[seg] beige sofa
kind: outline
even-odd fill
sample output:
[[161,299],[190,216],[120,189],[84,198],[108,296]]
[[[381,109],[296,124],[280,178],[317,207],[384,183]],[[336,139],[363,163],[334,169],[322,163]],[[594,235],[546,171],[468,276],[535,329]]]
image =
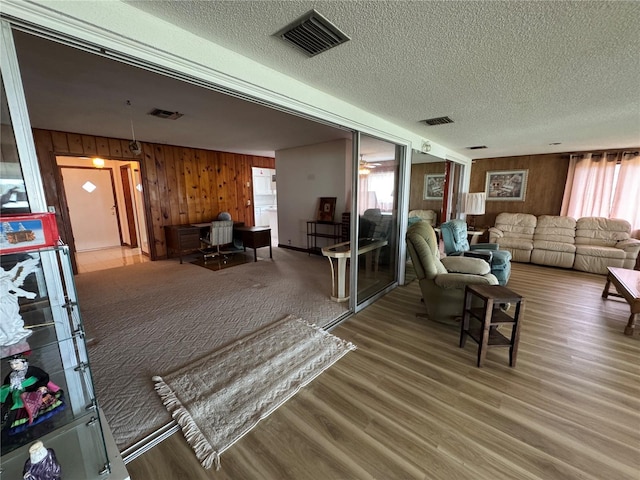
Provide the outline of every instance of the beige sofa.
[[512,254],[512,261],[574,269],[591,273],[606,274],[609,266],[633,269],[640,250],[640,241],[630,237],[630,225],[626,220],[597,217],[586,217],[576,220],[570,217],[544,215],[537,217],[531,214],[517,213],[501,213],[496,218],[496,225],[489,229],[489,241],[500,245],[501,249],[509,250]]

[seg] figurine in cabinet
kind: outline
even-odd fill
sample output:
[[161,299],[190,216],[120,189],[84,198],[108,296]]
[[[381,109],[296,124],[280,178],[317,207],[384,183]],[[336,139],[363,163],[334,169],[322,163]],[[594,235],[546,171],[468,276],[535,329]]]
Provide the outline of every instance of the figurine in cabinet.
[[2,429],[7,431],[9,435],[19,433],[31,426],[49,418],[64,409],[63,392],[59,387],[49,380],[49,375],[43,370],[34,366],[30,366],[24,355],[17,355],[8,359],[11,371],[5,378],[0,390]]
[[25,463],[23,471],[23,480],[61,480],[61,467],[57,461],[54,449],[46,448],[41,441],[36,441],[29,449],[29,458]]
[[14,353],[6,351],[12,346],[23,342],[32,333],[31,330],[24,328],[24,322],[20,314],[19,296],[31,299],[36,298],[36,293],[27,291],[21,288],[27,276],[35,271],[39,262],[39,258],[31,257],[27,259],[19,262],[9,270],[0,269],[0,313],[2,317],[2,322],[0,322],[0,346],[2,349],[3,356],[9,353]]

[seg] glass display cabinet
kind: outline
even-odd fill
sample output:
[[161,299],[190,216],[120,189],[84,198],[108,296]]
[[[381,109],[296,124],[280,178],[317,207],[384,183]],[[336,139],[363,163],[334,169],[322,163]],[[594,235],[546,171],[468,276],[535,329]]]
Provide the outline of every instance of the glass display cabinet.
[[[64,479],[100,479],[129,478],[118,453],[112,453],[115,445],[96,401],[85,341],[85,334],[78,305],[68,246],[60,246],[1,255],[1,302],[0,337],[2,392],[1,479],[22,479],[26,461],[34,458],[33,444],[40,440],[47,449],[53,449]],[[118,475],[113,475],[114,459]]]

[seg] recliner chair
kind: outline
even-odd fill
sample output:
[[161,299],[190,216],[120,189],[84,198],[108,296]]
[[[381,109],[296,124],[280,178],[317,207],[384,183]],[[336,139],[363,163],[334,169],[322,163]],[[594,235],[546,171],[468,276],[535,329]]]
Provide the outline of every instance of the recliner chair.
[[456,320],[462,316],[464,295],[466,285],[476,284],[489,285],[498,285],[498,280],[490,271],[490,265],[482,259],[460,256],[440,257],[435,231],[426,221],[420,221],[409,227],[406,234],[407,246],[419,283],[427,313],[427,317],[431,320],[451,324],[457,324]]
[[454,219],[444,223],[440,226],[445,254],[449,256],[462,255],[476,256],[476,253],[490,263],[491,267],[491,273],[495,275],[498,280],[500,285],[506,285],[510,276],[511,266],[511,253],[506,250],[500,250],[498,243],[481,243],[470,245],[467,238],[467,225],[465,221],[458,219]]

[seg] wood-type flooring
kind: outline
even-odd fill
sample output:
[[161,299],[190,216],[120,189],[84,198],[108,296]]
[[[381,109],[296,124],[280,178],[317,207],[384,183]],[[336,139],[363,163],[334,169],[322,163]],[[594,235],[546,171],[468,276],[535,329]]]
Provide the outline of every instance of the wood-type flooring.
[[508,349],[490,349],[482,368],[476,368],[477,345],[469,340],[463,350],[458,347],[459,330],[414,316],[423,310],[417,281],[398,288],[368,308],[339,325],[331,332],[355,343],[358,347],[311,383],[221,456],[221,470],[204,470],[179,432],[126,465],[133,480],[277,479],[318,480],[374,479],[477,480],[638,480],[640,476],[640,337],[622,334],[630,311],[624,301],[600,298],[606,277],[575,271],[515,263],[508,287],[526,298],[517,367],[508,367]]

